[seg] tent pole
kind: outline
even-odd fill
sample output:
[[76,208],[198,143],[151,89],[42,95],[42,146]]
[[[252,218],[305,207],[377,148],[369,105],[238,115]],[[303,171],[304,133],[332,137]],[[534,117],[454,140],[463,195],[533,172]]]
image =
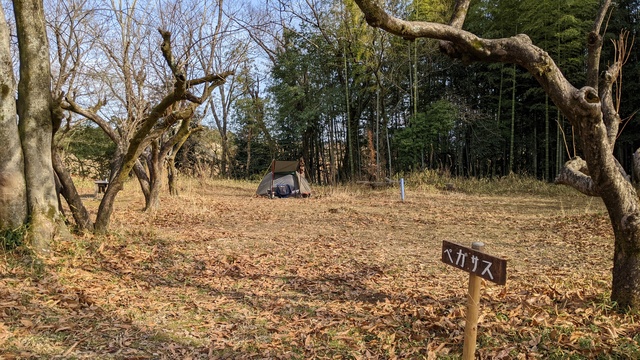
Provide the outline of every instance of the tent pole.
[[275,164],[275,160],[272,160],[271,169],[271,176],[270,193],[270,198],[274,198],[274,193],[273,195],[274,189],[273,191],[274,176]]

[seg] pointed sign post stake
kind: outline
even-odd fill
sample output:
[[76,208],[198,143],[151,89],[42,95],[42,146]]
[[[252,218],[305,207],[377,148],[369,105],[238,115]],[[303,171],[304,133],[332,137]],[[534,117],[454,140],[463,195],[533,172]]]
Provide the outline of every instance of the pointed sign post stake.
[[[475,352],[477,333],[477,327],[479,308],[481,281],[480,277],[471,272],[469,275],[469,281],[467,299],[467,310],[464,337],[463,360],[473,360]],[[480,242],[472,242],[472,249],[480,251],[484,248],[484,243]]]
[[472,248],[465,247],[448,241],[443,241],[442,254],[442,262],[460,269],[469,272],[469,284],[468,289],[466,322],[464,335],[463,360],[473,360],[475,353],[477,333],[477,327],[480,297],[481,279],[485,279],[501,285],[506,284],[506,260],[483,253],[484,244],[481,242],[472,242]]

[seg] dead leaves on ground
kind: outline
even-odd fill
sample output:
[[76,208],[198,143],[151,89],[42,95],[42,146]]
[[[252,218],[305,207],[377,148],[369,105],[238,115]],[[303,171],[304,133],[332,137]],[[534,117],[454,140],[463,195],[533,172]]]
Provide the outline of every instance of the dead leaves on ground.
[[73,242],[58,243],[53,257],[38,269],[8,255],[0,270],[0,346],[3,358],[228,359],[349,359],[421,359],[455,358],[462,353],[467,275],[438,262],[442,239],[464,243],[479,239],[489,245],[488,251],[509,258],[507,287],[484,284],[477,352],[479,359],[592,358],[633,358],[639,354],[637,317],[617,314],[608,300],[612,238],[605,214],[553,212],[552,199],[476,198],[458,195],[423,194],[402,205],[393,194],[357,197],[344,194],[301,200],[270,200],[251,197],[253,188],[221,185],[199,197],[163,199],[163,209],[155,215],[139,214],[139,203],[121,202],[114,233],[106,238],[79,237]]

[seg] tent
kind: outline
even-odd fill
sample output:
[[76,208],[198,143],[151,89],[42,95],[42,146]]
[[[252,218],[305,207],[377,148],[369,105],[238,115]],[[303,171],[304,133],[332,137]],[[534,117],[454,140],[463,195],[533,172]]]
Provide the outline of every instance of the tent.
[[270,170],[261,181],[257,189],[256,194],[260,196],[276,197],[280,198],[293,197],[306,197],[311,196],[311,189],[309,184],[305,178],[298,172],[299,164],[297,161],[279,161],[273,160],[271,164]]

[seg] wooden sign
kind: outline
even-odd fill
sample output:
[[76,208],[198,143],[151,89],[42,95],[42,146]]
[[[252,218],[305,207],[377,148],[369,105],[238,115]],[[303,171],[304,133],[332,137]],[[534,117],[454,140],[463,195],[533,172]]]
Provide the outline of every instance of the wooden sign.
[[506,264],[507,260],[487,254],[477,250],[446,241],[443,241],[442,248],[442,262],[470,273],[482,278],[500,285],[505,285],[506,281]]

